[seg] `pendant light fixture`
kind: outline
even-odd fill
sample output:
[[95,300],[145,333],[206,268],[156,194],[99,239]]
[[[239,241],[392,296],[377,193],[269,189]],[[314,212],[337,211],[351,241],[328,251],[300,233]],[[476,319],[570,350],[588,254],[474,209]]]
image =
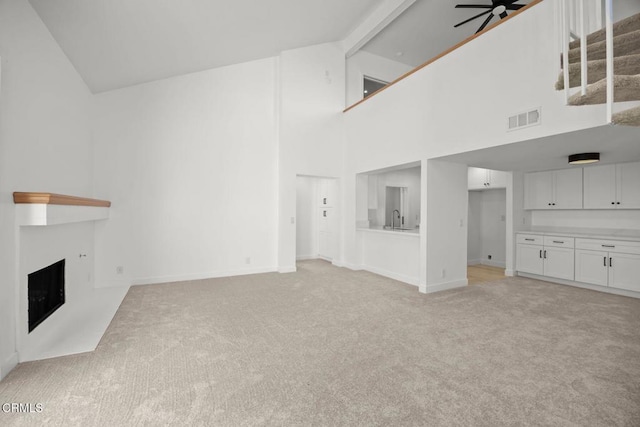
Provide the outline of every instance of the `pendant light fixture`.
[[595,163],[600,161],[600,153],[580,153],[578,154],[573,154],[568,157],[568,163],[572,165],[581,165]]

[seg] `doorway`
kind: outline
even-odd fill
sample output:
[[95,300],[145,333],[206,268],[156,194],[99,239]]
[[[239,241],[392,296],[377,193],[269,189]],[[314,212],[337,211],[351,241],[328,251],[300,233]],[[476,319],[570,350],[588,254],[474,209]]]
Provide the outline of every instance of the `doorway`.
[[338,180],[334,178],[306,176],[298,175],[297,180],[296,217],[296,260],[323,259],[330,262],[337,257],[338,227],[337,216],[338,208],[337,193]]

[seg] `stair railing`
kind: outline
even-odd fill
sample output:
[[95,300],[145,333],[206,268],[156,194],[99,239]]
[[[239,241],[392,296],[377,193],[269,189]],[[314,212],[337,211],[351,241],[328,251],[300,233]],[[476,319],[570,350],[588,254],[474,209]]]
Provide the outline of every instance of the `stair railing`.
[[[569,44],[575,40],[580,40],[580,70],[581,78],[580,91],[581,95],[586,95],[588,83],[587,35],[593,32],[605,28],[606,34],[606,65],[607,91],[606,114],[607,124],[612,122],[614,93],[613,56],[613,19],[612,6],[613,0],[561,0],[559,7],[560,27],[562,50],[562,66],[564,83],[565,101],[568,105],[572,91],[570,85],[569,58]],[[602,16],[603,7],[606,13]]]

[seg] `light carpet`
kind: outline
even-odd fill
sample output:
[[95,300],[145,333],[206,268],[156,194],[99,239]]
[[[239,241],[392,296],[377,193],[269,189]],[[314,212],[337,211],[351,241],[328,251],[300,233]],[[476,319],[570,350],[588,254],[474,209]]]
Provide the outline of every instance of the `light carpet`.
[[297,273],[259,275],[136,287],[131,289],[95,352],[21,364],[0,383],[0,402],[43,403],[42,413],[0,415],[0,425],[99,426],[149,425],[230,426],[269,425],[380,425],[479,426],[524,425],[575,426],[599,425],[640,426],[640,300],[521,278],[512,278],[424,296],[414,287],[365,272],[355,272],[320,261],[299,262]]

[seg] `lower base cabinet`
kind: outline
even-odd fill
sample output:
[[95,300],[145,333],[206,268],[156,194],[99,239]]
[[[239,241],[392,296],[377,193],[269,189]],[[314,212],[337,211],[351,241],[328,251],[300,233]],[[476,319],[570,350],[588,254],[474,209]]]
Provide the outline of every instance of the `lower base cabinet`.
[[[550,236],[517,234],[517,257],[516,268],[520,272],[624,290],[640,292],[640,241],[622,241]],[[552,247],[554,246],[571,245],[572,247]],[[573,246],[575,240],[575,250]]]

